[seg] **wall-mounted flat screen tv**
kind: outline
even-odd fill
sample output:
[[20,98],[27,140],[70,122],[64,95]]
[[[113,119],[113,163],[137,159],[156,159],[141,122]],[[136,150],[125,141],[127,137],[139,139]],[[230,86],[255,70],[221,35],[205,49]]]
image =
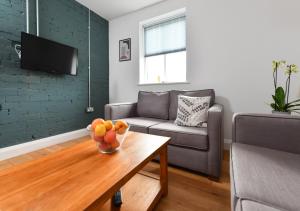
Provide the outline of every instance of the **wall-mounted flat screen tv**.
[[21,68],[31,70],[37,71],[41,71],[58,74],[62,74],[77,75],[78,59],[78,49],[62,44],[33,35],[23,32],[21,34]]

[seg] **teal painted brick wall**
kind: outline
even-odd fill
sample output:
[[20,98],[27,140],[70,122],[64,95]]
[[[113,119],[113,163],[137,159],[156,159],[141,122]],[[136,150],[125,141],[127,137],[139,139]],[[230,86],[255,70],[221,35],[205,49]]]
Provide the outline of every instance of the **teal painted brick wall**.
[[[79,59],[78,76],[57,75],[20,69],[20,62],[14,50],[14,41],[20,42],[21,31],[26,31],[25,0],[0,0],[0,148],[22,143],[86,127],[94,117],[103,117],[104,104],[108,103],[108,78],[109,74],[108,55],[108,21],[91,12],[91,68],[92,82],[91,86],[92,96],[92,104],[96,111],[90,114],[84,113],[88,103],[88,9],[73,0],[40,0],[40,36],[78,48],[79,52]],[[30,33],[36,34],[36,27],[35,0],[30,0]]]

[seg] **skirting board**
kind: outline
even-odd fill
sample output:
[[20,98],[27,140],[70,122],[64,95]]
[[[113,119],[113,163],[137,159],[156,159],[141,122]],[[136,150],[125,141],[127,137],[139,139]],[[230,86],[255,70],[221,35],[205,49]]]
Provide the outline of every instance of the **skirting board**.
[[24,154],[54,145],[61,143],[62,143],[88,135],[88,131],[85,129],[81,129],[79,130],[73,131],[53,136],[33,141],[8,147],[4,148],[0,148],[0,161],[3,160],[18,156]]

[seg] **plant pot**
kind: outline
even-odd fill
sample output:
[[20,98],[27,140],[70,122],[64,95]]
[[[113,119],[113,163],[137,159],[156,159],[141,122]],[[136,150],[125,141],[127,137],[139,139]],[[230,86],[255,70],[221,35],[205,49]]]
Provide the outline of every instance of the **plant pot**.
[[274,114],[285,115],[291,115],[291,112],[290,111],[286,112],[278,111],[272,110],[273,115]]

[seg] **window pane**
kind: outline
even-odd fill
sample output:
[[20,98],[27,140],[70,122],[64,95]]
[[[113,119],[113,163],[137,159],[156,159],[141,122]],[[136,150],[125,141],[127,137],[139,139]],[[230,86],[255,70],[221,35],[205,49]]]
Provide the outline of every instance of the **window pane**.
[[185,82],[186,80],[186,51],[182,51],[182,52],[173,53],[169,54],[166,55],[166,74],[165,79],[166,77],[166,82]]
[[174,19],[165,21],[151,26],[145,27],[144,38],[145,36],[145,56],[151,56],[160,54],[164,54],[172,52],[185,50],[186,46],[186,24],[185,17],[180,17]]
[[164,79],[164,55],[160,55],[158,56],[146,57],[145,60],[145,68],[144,79],[145,79],[144,83],[159,83],[163,81]]

